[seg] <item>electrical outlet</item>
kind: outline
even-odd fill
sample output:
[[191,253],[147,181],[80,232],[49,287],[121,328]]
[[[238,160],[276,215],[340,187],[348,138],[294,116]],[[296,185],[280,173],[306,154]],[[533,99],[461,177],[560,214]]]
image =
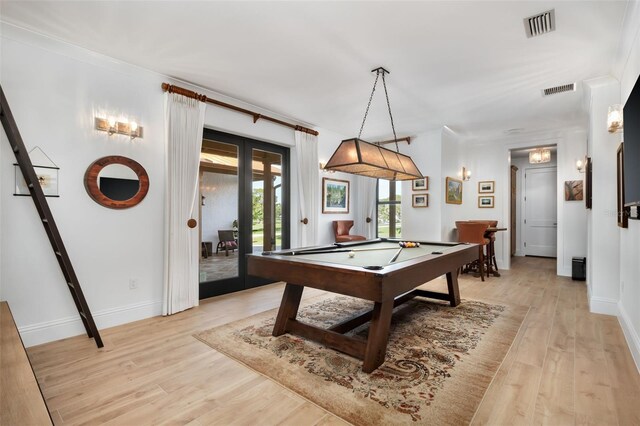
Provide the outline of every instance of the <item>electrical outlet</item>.
[[129,289],[132,290],[137,289],[138,287],[138,279],[136,278],[130,278],[129,281]]

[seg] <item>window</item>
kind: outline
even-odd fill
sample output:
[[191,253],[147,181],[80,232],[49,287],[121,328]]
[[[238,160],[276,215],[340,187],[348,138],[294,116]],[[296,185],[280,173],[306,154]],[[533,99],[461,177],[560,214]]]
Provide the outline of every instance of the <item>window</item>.
[[377,233],[378,237],[397,238],[401,237],[401,181],[389,181],[379,179],[377,193]]

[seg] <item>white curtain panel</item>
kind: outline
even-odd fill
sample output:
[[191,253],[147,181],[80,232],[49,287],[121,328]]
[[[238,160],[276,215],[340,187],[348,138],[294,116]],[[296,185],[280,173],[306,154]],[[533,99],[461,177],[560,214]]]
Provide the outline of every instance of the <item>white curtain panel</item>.
[[199,297],[199,225],[192,229],[187,226],[189,219],[198,219],[198,190],[199,160],[202,143],[205,110],[206,106],[203,102],[176,94],[165,93],[166,192],[165,197],[165,263],[163,309],[163,315],[170,315],[198,305]]
[[301,131],[295,131],[295,150],[296,154],[295,165],[297,173],[298,183],[298,193],[300,220],[307,219],[308,223],[305,225],[299,221],[297,225],[298,229],[299,241],[293,246],[303,247],[317,244],[318,226],[319,204],[320,200],[319,187],[318,137]]
[[[354,230],[353,234],[362,235],[369,239],[375,238],[376,228],[376,204],[377,198],[376,194],[377,180],[373,178],[362,176],[355,176],[355,185],[354,197],[355,201],[354,218]],[[368,217],[372,220],[368,223],[365,221]]]

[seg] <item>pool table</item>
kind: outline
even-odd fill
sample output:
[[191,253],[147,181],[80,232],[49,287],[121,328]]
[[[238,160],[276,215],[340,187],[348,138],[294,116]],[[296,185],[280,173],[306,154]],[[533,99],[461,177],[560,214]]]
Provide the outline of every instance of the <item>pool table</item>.
[[[369,373],[384,363],[392,313],[395,307],[417,296],[446,300],[454,307],[460,303],[457,275],[458,268],[478,258],[478,245],[464,243],[420,242],[420,247],[399,249],[400,240],[376,239],[323,246],[267,252],[248,256],[248,273],[259,277],[287,282],[273,331],[274,336],[290,333],[304,337],[363,360],[363,371]],[[373,310],[324,329],[300,322],[296,318],[304,286],[373,301]],[[417,289],[421,285],[442,275],[447,275],[448,294]],[[371,321],[367,341],[344,334],[367,321]]]

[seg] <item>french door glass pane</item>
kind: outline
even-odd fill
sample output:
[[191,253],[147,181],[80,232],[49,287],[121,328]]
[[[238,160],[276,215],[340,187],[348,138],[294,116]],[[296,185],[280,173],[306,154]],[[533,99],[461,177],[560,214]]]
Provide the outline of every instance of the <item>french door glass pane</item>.
[[238,146],[208,140],[204,140],[200,161],[201,246],[200,267],[200,282],[208,282],[237,277],[239,273],[238,234],[238,198],[239,185],[238,162]]
[[401,209],[402,187],[401,182],[397,181],[380,180],[378,182],[378,209],[377,213],[378,223],[378,237],[397,238],[401,237]]
[[282,229],[283,221],[282,200],[282,158],[281,154],[256,149],[252,149],[252,252],[258,252],[282,249]]

